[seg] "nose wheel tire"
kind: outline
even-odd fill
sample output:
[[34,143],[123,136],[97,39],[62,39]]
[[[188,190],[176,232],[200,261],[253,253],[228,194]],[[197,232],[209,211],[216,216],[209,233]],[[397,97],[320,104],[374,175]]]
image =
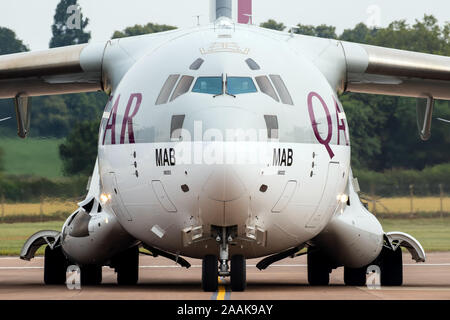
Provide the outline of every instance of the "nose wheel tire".
[[330,272],[329,263],[325,256],[319,251],[308,250],[307,257],[307,263],[308,281],[310,285],[315,286],[325,286],[329,284],[329,274]]
[[402,252],[400,248],[398,248],[395,251],[383,248],[383,251],[381,257],[380,269],[381,269],[380,281],[382,286],[401,286],[403,281],[403,273],[402,256]]
[[96,265],[85,265],[80,267],[81,275],[80,274],[81,281],[81,285],[86,285],[88,286],[93,285],[97,285],[101,284],[102,280],[102,266]]
[[344,267],[344,281],[345,285],[350,286],[364,286],[366,283],[366,270],[368,270],[364,267],[360,268],[352,268]]
[[67,260],[62,251],[61,247],[59,247],[52,249],[48,245],[45,249],[44,264],[44,283],[47,285],[60,285],[66,283],[66,273],[68,264]]
[[117,273],[117,283],[120,285],[127,285],[129,286],[137,284],[139,275],[139,246],[134,247],[130,248],[118,255],[115,259],[115,269]]
[[232,291],[244,291],[246,287],[246,261],[243,255],[234,255],[231,259],[231,287]]
[[202,265],[202,286],[204,291],[209,292],[213,292],[217,291],[218,285],[218,260],[217,256],[213,255],[207,255],[203,258]]

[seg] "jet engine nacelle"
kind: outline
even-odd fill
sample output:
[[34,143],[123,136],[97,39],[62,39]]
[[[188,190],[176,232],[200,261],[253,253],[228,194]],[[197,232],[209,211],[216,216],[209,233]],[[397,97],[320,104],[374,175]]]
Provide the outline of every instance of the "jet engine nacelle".
[[368,211],[361,202],[353,184],[353,177],[349,174],[349,180],[346,194],[341,201],[341,205],[337,210],[327,226],[314,240],[315,244],[329,256],[337,265],[341,265],[352,268],[359,268],[367,265],[373,262],[379,255],[383,247],[384,232],[381,225],[373,214]]
[[64,252],[69,259],[83,265],[94,264],[106,264],[109,259],[136,243],[136,240],[129,235],[121,226],[118,222],[114,214],[101,207],[97,200],[94,198],[86,205],[82,206],[68,218],[63,227],[61,238],[61,244]]

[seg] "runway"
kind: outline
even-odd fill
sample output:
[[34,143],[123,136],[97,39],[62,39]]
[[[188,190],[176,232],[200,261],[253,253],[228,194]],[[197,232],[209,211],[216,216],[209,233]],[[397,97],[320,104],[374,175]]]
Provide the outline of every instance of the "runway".
[[32,299],[57,300],[119,300],[153,300],[157,299],[166,300],[229,300],[336,300],[369,300],[398,299],[402,300],[419,299],[450,299],[450,252],[428,254],[427,263],[417,264],[412,260],[409,254],[404,254],[404,285],[400,287],[382,287],[378,289],[371,289],[367,287],[346,287],[343,282],[343,267],[332,271],[328,287],[310,287],[307,282],[306,256],[302,256],[294,259],[289,258],[279,262],[260,272],[255,266],[259,260],[247,260],[247,290],[243,292],[231,292],[228,283],[229,279],[221,279],[218,292],[206,293],[201,290],[201,260],[187,259],[193,266],[189,269],[178,267],[171,261],[164,258],[140,257],[140,269],[139,284],[131,287],[119,287],[116,283],[116,276],[113,270],[107,267],[103,268],[103,285],[91,287],[83,287],[79,290],[70,290],[63,286],[44,286],[43,281],[43,258],[37,258],[30,262],[23,261],[16,257],[0,258],[0,300]]

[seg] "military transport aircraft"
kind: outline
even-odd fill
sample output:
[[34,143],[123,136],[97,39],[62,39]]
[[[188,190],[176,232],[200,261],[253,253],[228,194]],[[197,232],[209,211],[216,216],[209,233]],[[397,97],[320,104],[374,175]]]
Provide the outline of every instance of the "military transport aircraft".
[[[44,280],[46,284],[64,284],[68,265],[80,265],[82,284],[99,284],[102,280],[102,265],[116,269],[118,284],[135,284],[138,280],[139,247],[146,248],[150,254],[164,256],[187,268],[189,264],[183,257],[202,258],[202,286],[205,291],[216,291],[219,276],[230,277],[232,291],[243,291],[246,286],[246,259],[262,257],[257,266],[261,270],[282,259],[307,252],[308,280],[311,285],[328,285],[331,269],[343,267],[346,285],[365,285],[367,266],[377,265],[381,271],[381,285],[402,285],[402,263],[401,246],[407,248],[416,262],[425,262],[425,251],[413,236],[400,232],[385,232],[379,222],[359,200],[357,182],[351,172],[349,128],[338,93],[353,92],[414,97],[418,99],[417,108],[420,137],[429,139],[435,99],[450,100],[450,57],[411,52],[263,29],[251,24],[236,23],[232,18],[231,0],[212,0],[212,23],[185,29],[26,53],[13,54],[0,57],[0,98],[11,98],[15,100],[19,136],[25,137],[29,129],[30,97],[55,94],[102,91],[109,95],[99,130],[98,155],[86,198],[58,231],[39,231],[24,244],[21,259],[31,260],[38,248],[45,245]],[[249,0],[239,0],[238,23],[251,16]]]

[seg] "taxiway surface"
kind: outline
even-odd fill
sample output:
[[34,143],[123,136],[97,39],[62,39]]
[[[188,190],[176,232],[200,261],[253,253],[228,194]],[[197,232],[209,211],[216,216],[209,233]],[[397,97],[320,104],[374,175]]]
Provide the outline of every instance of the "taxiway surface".
[[241,300],[266,299],[274,300],[283,299],[306,300],[363,299],[367,300],[380,299],[450,299],[450,252],[428,254],[426,263],[415,263],[408,254],[404,254],[404,285],[400,287],[383,287],[376,289],[365,287],[346,287],[343,282],[343,267],[332,271],[330,285],[325,287],[310,287],[307,282],[306,256],[302,256],[294,259],[289,258],[279,262],[260,272],[255,266],[258,260],[247,260],[247,290],[243,292],[231,292],[228,279],[222,280],[217,293],[206,293],[201,291],[201,260],[187,259],[193,266],[189,269],[181,268],[165,258],[155,258],[141,255],[139,282],[137,286],[119,287],[116,283],[116,276],[113,270],[107,267],[103,267],[103,284],[92,287],[83,287],[79,290],[70,290],[63,286],[44,286],[43,281],[43,259],[39,257],[30,262],[23,261],[16,257],[0,258],[0,300],[19,299],[38,299],[65,300],[80,299],[84,300],[97,299],[105,300],[114,299],[134,299],[143,300],[150,299],[184,300],[237,299]]

